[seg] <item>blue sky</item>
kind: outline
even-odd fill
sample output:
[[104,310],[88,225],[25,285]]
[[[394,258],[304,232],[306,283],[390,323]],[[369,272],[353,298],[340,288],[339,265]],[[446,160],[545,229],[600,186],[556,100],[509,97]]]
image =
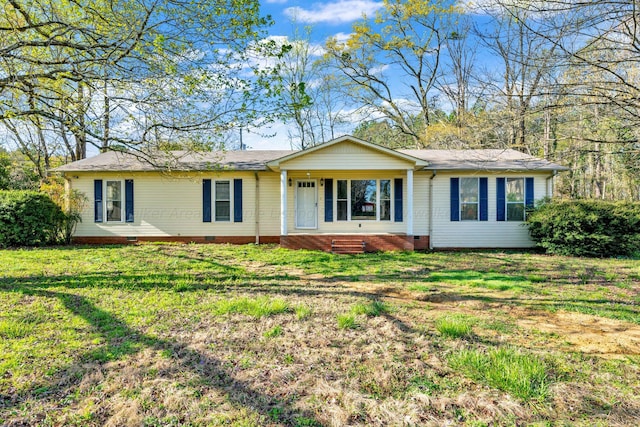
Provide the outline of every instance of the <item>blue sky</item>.
[[[275,23],[269,30],[270,36],[291,36],[296,26],[300,28],[307,26],[312,27],[311,42],[315,44],[323,44],[327,38],[334,36],[343,37],[351,32],[352,24],[366,14],[372,17],[382,5],[382,1],[364,0],[339,0],[317,1],[283,0],[261,0],[262,15],[271,15]],[[290,144],[287,134],[287,126],[283,124],[276,124],[263,131],[275,136],[267,138],[252,132],[244,133],[244,141],[251,149],[290,149]]]

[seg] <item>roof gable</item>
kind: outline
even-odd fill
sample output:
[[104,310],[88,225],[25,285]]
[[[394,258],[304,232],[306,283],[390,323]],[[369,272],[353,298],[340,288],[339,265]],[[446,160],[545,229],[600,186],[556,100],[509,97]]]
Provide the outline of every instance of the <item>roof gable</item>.
[[303,151],[299,151],[267,163],[268,167],[275,170],[284,169],[293,170],[310,169],[308,168],[321,169],[392,169],[421,168],[427,166],[428,162],[422,159],[350,136],[343,136]]

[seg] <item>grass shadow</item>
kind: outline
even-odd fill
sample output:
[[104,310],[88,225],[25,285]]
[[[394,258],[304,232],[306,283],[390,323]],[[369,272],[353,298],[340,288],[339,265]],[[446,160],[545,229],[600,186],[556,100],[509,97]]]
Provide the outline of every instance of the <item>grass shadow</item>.
[[[178,365],[179,369],[191,372],[227,395],[230,401],[239,406],[248,408],[268,417],[273,408],[278,408],[280,420],[286,425],[296,425],[296,419],[301,418],[320,426],[312,413],[293,408],[292,401],[287,402],[256,390],[249,382],[238,379],[220,360],[195,350],[180,342],[153,337],[134,329],[110,313],[96,306],[86,298],[76,294],[25,287],[19,291],[23,294],[59,300],[70,313],[83,319],[104,339],[105,344],[97,349],[91,350],[77,356],[76,361],[53,376],[68,379],[57,385],[55,378],[50,381],[38,381],[25,391],[17,395],[0,395],[0,409],[14,409],[30,398],[55,402],[63,399],[73,393],[73,389],[78,386],[81,380],[77,375],[64,375],[70,373],[81,371],[81,364],[88,359],[107,361],[119,360],[127,356],[135,354],[147,348],[167,352],[174,355],[173,362]],[[75,378],[69,381],[68,377]]]

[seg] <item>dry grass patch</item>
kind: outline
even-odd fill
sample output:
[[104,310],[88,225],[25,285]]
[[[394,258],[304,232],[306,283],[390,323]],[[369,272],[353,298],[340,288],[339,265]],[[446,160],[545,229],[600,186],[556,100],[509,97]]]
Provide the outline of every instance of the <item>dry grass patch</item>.
[[307,251],[288,251],[273,246],[155,245],[47,249],[0,252],[0,425],[235,425],[239,426],[528,425],[639,425],[640,356],[634,330],[640,327],[640,270],[636,260],[586,260],[521,253],[391,253],[343,256]]

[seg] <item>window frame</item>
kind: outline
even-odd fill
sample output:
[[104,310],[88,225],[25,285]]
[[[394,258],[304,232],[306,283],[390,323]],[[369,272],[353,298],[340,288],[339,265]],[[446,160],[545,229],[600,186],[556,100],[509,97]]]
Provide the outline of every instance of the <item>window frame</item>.
[[[350,196],[349,187],[350,187],[348,179],[336,179],[335,190],[336,195],[335,200],[334,212],[336,212],[336,221],[342,222],[346,222],[350,221]],[[345,190],[346,198],[339,198],[340,193],[338,188],[340,182],[345,182],[346,189]],[[343,219],[340,218],[339,202],[340,204],[341,202],[345,204],[345,209],[346,217]]]
[[[394,188],[394,177],[386,177],[384,178],[334,178],[334,196],[333,206],[337,222],[359,222],[363,221],[368,222],[394,222],[393,219],[395,217]],[[376,214],[372,219],[358,218],[353,219],[352,212],[352,181],[375,181],[376,185],[376,204],[375,208]],[[388,200],[390,205],[389,214],[389,219],[380,219],[380,212],[381,200]],[[381,199],[381,181],[389,181],[389,199]],[[340,181],[346,181],[346,191],[347,199],[339,199],[338,186]],[[339,202],[346,202],[347,210],[346,208],[347,219],[340,219],[338,206]]]
[[[110,223],[115,224],[124,223],[126,218],[125,193],[125,179],[104,179],[103,188],[103,223]],[[120,184],[120,220],[109,220],[108,211],[109,198],[108,191],[108,184],[112,182],[116,182]]]
[[[480,177],[466,177],[460,177],[458,192],[459,204],[459,221],[480,221]],[[462,193],[462,183],[464,179],[468,180],[471,179],[476,181],[476,202],[463,202]],[[463,205],[472,205],[472,204],[476,206],[476,213],[475,218],[463,218]]]
[[[505,222],[525,222],[527,213],[526,199],[527,201],[526,192],[526,177],[505,177],[505,193],[504,197],[505,203]],[[522,184],[522,201],[509,201],[509,180],[521,180]],[[522,205],[522,219],[509,219],[509,205]]]
[[[234,222],[233,207],[234,193],[232,184],[233,180],[229,179],[216,179],[212,181],[212,222],[232,223]],[[217,201],[223,202],[227,202],[229,205],[229,219],[218,219]],[[218,196],[217,185],[219,183],[226,183],[229,187],[229,200],[218,200],[217,197]]]

